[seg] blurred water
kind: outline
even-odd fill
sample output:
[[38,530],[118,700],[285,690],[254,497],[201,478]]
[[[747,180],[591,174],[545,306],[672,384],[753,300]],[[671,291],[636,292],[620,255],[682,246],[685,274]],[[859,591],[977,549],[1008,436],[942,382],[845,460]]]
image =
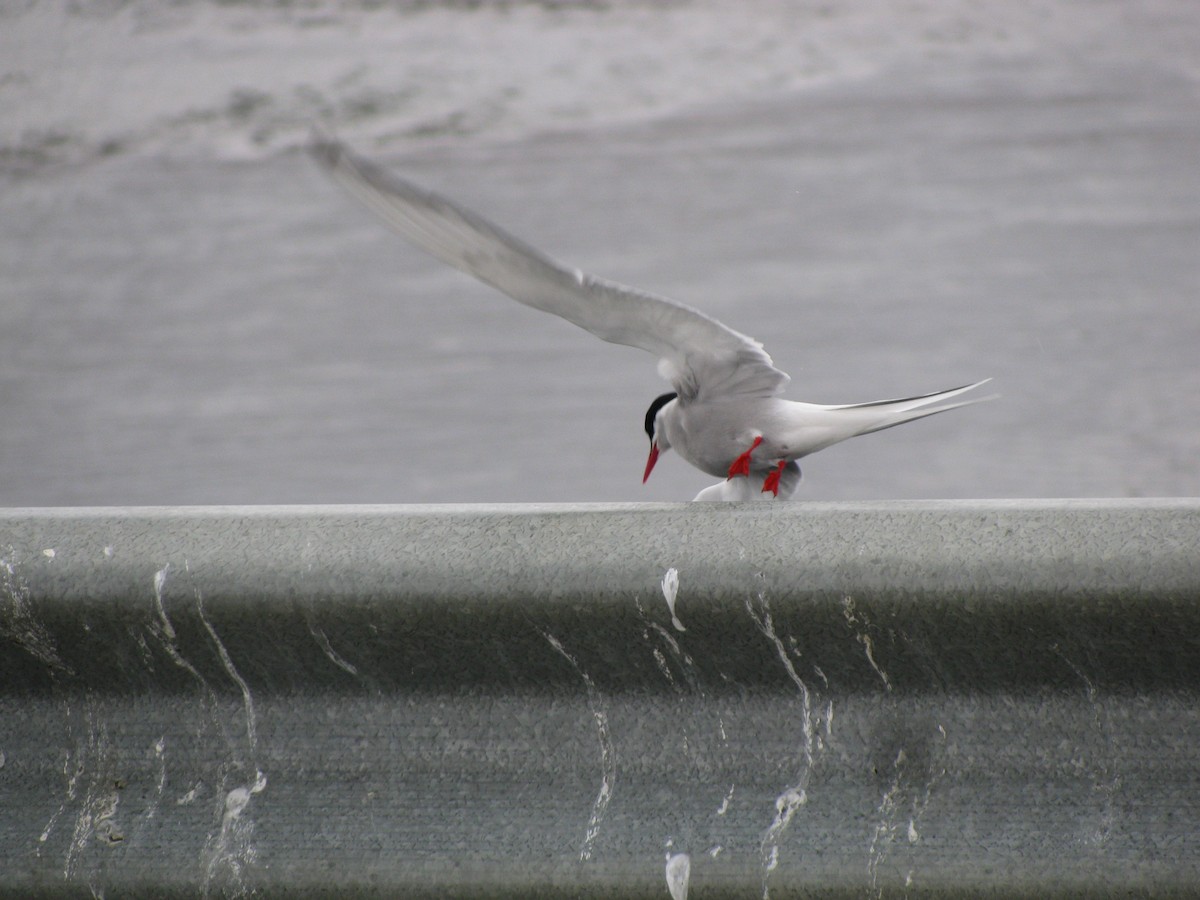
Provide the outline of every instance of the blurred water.
[[[112,3],[84,90],[57,72],[59,96],[83,99],[72,120],[53,125],[52,88],[28,47],[0,80],[0,97],[31,111],[0,152],[0,505],[689,499],[708,479],[668,456],[643,488],[645,406],[664,389],[645,353],[602,343],[569,325],[521,307],[410,249],[340,194],[297,149],[314,115],[416,179],[448,192],[568,263],[689,302],[760,339],[793,380],[789,397],[845,403],[918,393],[993,375],[1002,400],[849,442],[808,459],[802,498],[1189,495],[1200,493],[1200,310],[1200,15],[1192,4],[1157,2],[1135,17],[1114,4],[1064,7],[1040,25],[1017,3],[1002,39],[964,3],[959,39],[940,11],[941,33],[893,28],[881,7],[811,22],[826,44],[795,42],[796,59],[825,59],[823,69],[786,68],[790,36],[777,33],[762,64],[746,75],[731,63],[753,60],[765,24],[731,34],[729,57],[700,66],[687,51],[716,45],[720,16],[704,3],[558,10],[540,7],[322,12],[319,6],[183,4],[156,24],[140,3]],[[199,59],[242,60],[247,74],[287,69],[312,34],[325,35],[320,104],[296,87],[267,89],[206,116],[199,82],[175,110],[152,78],[183,45],[197,52],[167,82],[201,71]],[[357,64],[360,84],[392,78],[406,66],[418,100],[354,105],[328,86]],[[536,73],[470,47],[491,37],[511,50],[553,38],[563,59]],[[83,52],[78,22],[61,12],[65,37],[29,19],[47,8],[34,4],[17,21],[27,36],[45,33],[51,65]],[[492,119],[474,112],[492,73],[508,73],[509,96]],[[442,47],[414,60],[375,64],[382,47],[425,45],[441,34]],[[651,56],[654,39],[684,10],[693,36]],[[679,86],[703,68],[711,84],[737,83],[711,98]],[[136,74],[148,99],[106,98],[105,73],[128,92]],[[459,117],[425,128],[441,97]],[[629,32],[644,43],[617,51],[602,39]],[[621,106],[643,78],[648,86],[636,110]],[[111,118],[85,112],[89,102],[123,110]],[[259,26],[234,36],[228,16]],[[139,51],[123,66],[120,35]],[[558,77],[554,98],[534,83]]]

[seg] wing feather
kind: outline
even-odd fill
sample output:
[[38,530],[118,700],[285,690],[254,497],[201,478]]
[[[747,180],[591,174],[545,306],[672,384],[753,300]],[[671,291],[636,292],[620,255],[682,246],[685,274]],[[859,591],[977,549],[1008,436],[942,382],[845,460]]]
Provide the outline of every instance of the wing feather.
[[341,142],[321,138],[312,145],[313,155],[342,187],[413,244],[450,265],[503,292],[521,303],[561,317],[606,341],[647,350],[663,359],[660,368],[683,400],[727,396],[774,396],[789,380],[787,375],[776,368],[760,344],[685,304],[592,276],[561,264],[473,212],[440,195],[420,187],[350,152]]

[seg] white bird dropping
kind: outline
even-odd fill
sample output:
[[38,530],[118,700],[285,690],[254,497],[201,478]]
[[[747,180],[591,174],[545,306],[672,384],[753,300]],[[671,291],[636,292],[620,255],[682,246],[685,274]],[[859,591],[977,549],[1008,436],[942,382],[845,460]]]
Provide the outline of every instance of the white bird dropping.
[[676,615],[675,607],[679,584],[678,571],[672,567],[667,570],[662,580],[662,591],[670,612],[673,626],[680,632],[686,631],[685,627]]
[[667,857],[665,873],[668,888],[672,900],[687,900],[690,872],[690,856],[685,853],[681,853]]

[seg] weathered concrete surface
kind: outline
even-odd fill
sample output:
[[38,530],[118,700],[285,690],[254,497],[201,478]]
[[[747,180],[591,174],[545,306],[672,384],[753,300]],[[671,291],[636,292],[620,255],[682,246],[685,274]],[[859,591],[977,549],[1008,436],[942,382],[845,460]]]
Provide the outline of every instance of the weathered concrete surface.
[[[5,510],[0,524],[0,891],[118,895],[136,890],[223,894],[349,892],[438,896],[668,896],[667,857],[689,854],[691,897],[793,895],[797,890],[855,894],[1192,892],[1200,882],[1200,500],[644,506]],[[673,615],[662,582],[672,568],[679,579]]]

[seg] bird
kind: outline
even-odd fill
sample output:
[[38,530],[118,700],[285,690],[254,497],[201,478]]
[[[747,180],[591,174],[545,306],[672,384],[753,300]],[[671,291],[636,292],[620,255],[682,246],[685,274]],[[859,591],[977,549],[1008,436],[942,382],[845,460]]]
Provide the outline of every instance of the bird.
[[334,137],[318,131],[309,143],[309,152],[334,181],[413,245],[523,304],[558,316],[608,342],[644,349],[658,357],[658,372],[673,388],[652,400],[643,420],[650,447],[642,478],[645,484],[663,453],[672,450],[697,469],[722,480],[698,493],[696,501],[786,500],[793,496],[803,476],[797,460],[842,441],[994,397],[957,398],[989,382],[991,378],[918,396],[844,405],[825,405],[784,399],[780,394],[791,379],[775,365],[760,342],[685,304],[582,272],[559,262],[453,200],[418,185],[361,156]]

